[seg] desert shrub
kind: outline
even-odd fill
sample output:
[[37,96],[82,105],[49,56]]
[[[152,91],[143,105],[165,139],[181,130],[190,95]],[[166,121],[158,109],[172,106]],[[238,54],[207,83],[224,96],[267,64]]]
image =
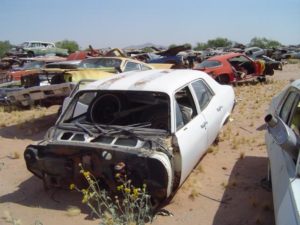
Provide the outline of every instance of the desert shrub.
[[134,225],[142,225],[152,220],[152,209],[151,205],[150,196],[146,191],[146,185],[144,184],[142,188],[136,188],[131,184],[131,180],[127,179],[126,175],[122,175],[119,173],[116,174],[116,177],[121,184],[116,188],[119,194],[112,197],[110,195],[105,189],[101,189],[96,178],[88,171],[84,170],[81,164],[78,165],[82,168],[80,171],[88,183],[88,187],[85,189],[80,189],[75,185],[71,183],[70,188],[72,190],[74,189],[82,193],[82,203],[86,204],[91,210],[93,215],[99,218],[101,222],[100,225],[123,225],[127,224]]

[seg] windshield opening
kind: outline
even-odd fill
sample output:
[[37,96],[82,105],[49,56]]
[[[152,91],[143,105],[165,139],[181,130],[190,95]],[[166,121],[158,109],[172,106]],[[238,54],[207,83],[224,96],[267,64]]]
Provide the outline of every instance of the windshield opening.
[[82,61],[79,65],[79,68],[101,68],[114,67],[112,68],[120,67],[121,63],[121,61],[120,59],[108,58],[92,58],[83,60]]
[[134,91],[96,91],[80,91],[74,98],[63,117],[60,123],[69,124],[75,123],[99,125],[109,125],[130,126],[134,124],[149,124],[149,128],[166,130],[170,132],[170,101],[167,94],[158,92]]

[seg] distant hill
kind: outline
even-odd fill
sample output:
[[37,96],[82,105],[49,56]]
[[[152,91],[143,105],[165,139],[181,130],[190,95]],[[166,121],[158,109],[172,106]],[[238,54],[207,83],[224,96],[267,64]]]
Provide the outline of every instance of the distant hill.
[[165,49],[168,47],[164,46],[151,43],[144,43],[146,44],[137,45],[133,45],[125,47],[124,49],[141,49],[147,47],[151,47],[153,46],[160,49]]

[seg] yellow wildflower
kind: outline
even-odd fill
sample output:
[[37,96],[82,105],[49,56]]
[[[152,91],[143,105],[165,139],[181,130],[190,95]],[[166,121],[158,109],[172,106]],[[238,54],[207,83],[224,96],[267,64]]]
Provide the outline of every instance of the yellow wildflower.
[[91,177],[90,176],[90,172],[89,171],[85,171],[84,173],[83,171],[83,175],[87,178]]
[[135,198],[138,198],[139,193],[140,189],[138,188],[134,188],[133,191],[133,196],[132,194],[133,198],[137,199]]
[[86,195],[84,195],[82,201],[82,203],[84,203],[88,202],[88,196]]
[[74,190],[75,188],[75,184],[71,183],[73,184],[70,184],[69,188],[71,189],[69,190]]
[[123,190],[124,186],[125,185],[120,185],[116,187],[118,188],[117,189],[118,191]]
[[131,190],[128,188],[126,188],[124,189],[125,193],[130,194]]

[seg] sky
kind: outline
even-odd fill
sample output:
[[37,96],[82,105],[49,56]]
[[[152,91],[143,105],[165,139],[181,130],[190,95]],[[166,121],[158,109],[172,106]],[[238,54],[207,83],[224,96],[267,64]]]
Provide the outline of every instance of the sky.
[[284,44],[300,44],[300,0],[204,0],[153,0],[149,1],[143,0],[0,0],[0,41],[8,40],[13,44],[19,44],[25,41],[49,41],[54,42],[66,39],[76,41],[84,50],[90,43],[94,48],[117,47],[123,47],[148,43],[163,45],[190,43],[195,46],[197,42],[203,42],[218,37],[222,37],[245,44],[249,43],[253,37],[264,37],[276,40]]

